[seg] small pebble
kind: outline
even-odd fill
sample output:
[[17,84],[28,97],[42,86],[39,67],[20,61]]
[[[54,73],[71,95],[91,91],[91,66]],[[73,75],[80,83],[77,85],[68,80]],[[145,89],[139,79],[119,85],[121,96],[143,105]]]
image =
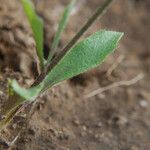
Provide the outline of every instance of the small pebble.
[[101,128],[102,127],[102,123],[100,121],[96,126],[96,127]]
[[141,107],[146,108],[148,107],[148,103],[147,100],[140,100],[140,102],[139,102]]
[[85,125],[82,127],[85,132],[87,129],[87,127]]
[[80,124],[79,120],[73,120],[74,125],[79,126]]
[[122,116],[120,116],[118,122],[116,123],[120,126],[124,125],[128,123],[128,119],[126,117]]

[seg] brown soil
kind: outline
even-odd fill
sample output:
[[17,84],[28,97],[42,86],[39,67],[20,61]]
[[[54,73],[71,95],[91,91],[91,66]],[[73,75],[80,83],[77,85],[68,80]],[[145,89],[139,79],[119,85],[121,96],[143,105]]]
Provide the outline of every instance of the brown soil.
[[[149,17],[150,11],[150,0],[128,0],[124,1],[118,0],[113,5],[109,11],[102,20],[97,22],[87,33],[87,35],[101,28],[106,28],[119,31],[123,31],[125,35],[119,47],[117,52],[110,57],[99,67],[82,75],[76,77],[68,81],[63,82],[45,93],[39,98],[39,102],[34,113],[27,123],[25,113],[23,112],[15,117],[9,126],[0,133],[0,150],[10,149],[11,150],[111,150],[150,150],[150,92],[150,56],[149,41],[150,21]],[[0,0],[0,66],[1,70],[0,77],[0,109],[9,102],[7,91],[7,78],[15,78],[23,85],[27,85],[31,84],[36,73],[36,65],[35,45],[30,28],[21,6],[17,0]],[[43,17],[45,24],[45,52],[47,54],[48,46],[53,37],[60,14],[69,0],[43,0],[45,1],[34,0],[38,13]],[[77,32],[81,24],[85,22],[89,16],[95,9],[102,0],[80,0],[71,18],[60,45],[60,48]],[[129,86],[121,86],[110,89],[98,95],[86,99],[85,96],[94,90],[122,80],[129,80],[142,73],[144,74],[144,78],[133,85]],[[125,58],[117,66],[108,76],[108,71],[121,55]]]

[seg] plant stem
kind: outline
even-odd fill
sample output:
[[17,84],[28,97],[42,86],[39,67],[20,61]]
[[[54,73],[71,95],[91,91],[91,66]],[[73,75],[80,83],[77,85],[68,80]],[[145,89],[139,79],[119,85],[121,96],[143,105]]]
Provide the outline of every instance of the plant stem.
[[96,20],[99,16],[101,18],[106,12],[114,0],[106,0],[102,6],[99,6],[95,13],[93,14],[85,24],[80,30],[73,38],[64,48],[54,59],[51,64],[48,64],[46,68],[45,72],[41,73],[41,75],[39,75],[39,76],[35,81],[33,85],[34,86],[38,84],[44,79],[48,72],[50,72],[53,68],[65,55],[74,45],[80,38],[91,26]]

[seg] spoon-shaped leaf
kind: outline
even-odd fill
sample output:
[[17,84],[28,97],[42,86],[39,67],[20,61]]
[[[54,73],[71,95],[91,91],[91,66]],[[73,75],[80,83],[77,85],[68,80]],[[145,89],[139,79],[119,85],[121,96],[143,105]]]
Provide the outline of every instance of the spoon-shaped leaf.
[[121,38],[123,34],[124,33],[109,31],[102,30],[102,31],[97,32],[92,35],[84,40],[80,42],[75,46],[67,52],[67,53],[49,73],[44,80],[44,88],[47,88],[52,86],[62,81],[75,76],[88,70],[102,63],[106,57],[107,56],[114,51],[114,50],[117,46],[118,42]]
[[32,99],[38,96],[40,92],[45,90],[62,81],[68,79],[86,71],[102,63],[109,54],[113,52],[117,45],[123,34],[124,33],[103,30],[95,33],[89,37],[75,45],[72,49],[69,50],[66,54],[47,75],[40,85],[34,87],[29,89],[24,89],[19,86],[16,82],[17,81],[13,81],[12,86],[15,92],[19,94],[21,96],[28,100]]
[[53,41],[52,43],[51,50],[48,57],[47,63],[49,63],[51,60],[56,51],[57,48],[62,34],[65,29],[66,26],[72,10],[74,6],[75,2],[75,0],[72,0],[70,3],[65,9],[62,16],[61,20],[60,20],[58,28]]
[[40,17],[36,14],[34,7],[31,1],[29,0],[21,0],[21,2],[23,6],[24,10],[26,14],[32,29],[33,34],[36,44],[37,53],[40,63],[41,68],[43,68],[44,64],[44,60],[43,47],[43,22]]

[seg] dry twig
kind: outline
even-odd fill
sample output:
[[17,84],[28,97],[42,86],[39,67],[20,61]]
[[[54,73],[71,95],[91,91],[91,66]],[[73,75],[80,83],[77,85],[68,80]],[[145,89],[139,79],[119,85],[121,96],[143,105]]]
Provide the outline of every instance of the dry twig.
[[144,78],[144,74],[142,73],[138,75],[137,76],[130,80],[125,80],[118,82],[116,82],[112,84],[98,89],[86,95],[85,98],[89,98],[100,94],[104,92],[113,88],[119,87],[122,86],[128,86],[132,85],[136,83],[140,80]]
[[116,60],[108,70],[106,74],[107,74],[108,77],[111,76],[112,73],[124,59],[125,57],[126,56],[123,55],[119,56]]
[[12,150],[13,147],[15,143],[18,139],[20,134],[20,131],[19,133],[13,140],[9,145],[9,149],[7,150]]

